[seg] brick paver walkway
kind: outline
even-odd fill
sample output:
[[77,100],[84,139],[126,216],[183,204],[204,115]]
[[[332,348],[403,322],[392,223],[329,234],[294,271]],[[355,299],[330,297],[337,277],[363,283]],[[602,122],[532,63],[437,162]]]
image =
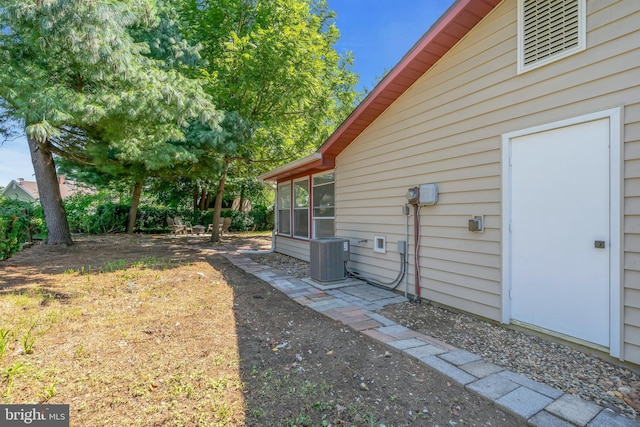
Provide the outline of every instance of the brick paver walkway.
[[314,285],[314,281],[300,279],[253,261],[236,247],[228,246],[224,254],[234,265],[260,278],[302,305],[319,312],[354,329],[386,345],[389,349],[414,358],[473,392],[489,400],[502,409],[526,420],[530,425],[540,427],[584,426],[593,427],[625,427],[640,426],[640,422],[632,420],[593,403],[532,380],[524,376],[507,371],[500,367],[484,361],[481,357],[467,351],[458,349],[434,338],[411,330],[374,312],[387,305],[406,301],[403,296],[391,291],[377,288],[353,279],[330,286]]

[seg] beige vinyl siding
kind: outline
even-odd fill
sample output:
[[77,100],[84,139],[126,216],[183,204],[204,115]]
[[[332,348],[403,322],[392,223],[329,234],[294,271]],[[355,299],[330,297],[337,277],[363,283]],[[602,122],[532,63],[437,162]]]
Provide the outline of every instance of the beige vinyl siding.
[[309,262],[310,258],[310,246],[308,240],[295,239],[288,237],[280,236],[276,236],[276,246],[275,251],[293,257]]
[[625,106],[624,132],[626,143],[624,149],[624,216],[623,229],[625,234],[624,243],[623,272],[623,279],[625,287],[625,295],[623,315],[624,327],[624,358],[640,364],[640,93],[640,89],[636,87],[635,103]]
[[[422,295],[426,298],[496,320],[501,319],[501,134],[621,106],[624,110],[624,206],[625,253],[623,261],[627,300],[623,309],[626,359],[640,363],[640,290],[628,289],[640,274],[640,115],[638,70],[640,66],[640,14],[637,0],[592,0],[587,2],[587,49],[583,51],[521,75],[517,75],[516,0],[505,0],[392,105],[336,158],[336,236],[372,240],[374,234],[385,234],[392,251],[375,255],[370,247],[352,248],[353,266],[382,279],[393,278],[395,271],[383,271],[379,267],[382,258],[393,264],[397,257],[394,242],[405,239],[405,218],[401,211],[407,189],[418,184],[437,183],[440,191],[439,204],[421,209],[421,269]],[[485,233],[468,232],[467,221],[473,215],[485,215]],[[413,293],[413,211],[409,229],[409,292]]]

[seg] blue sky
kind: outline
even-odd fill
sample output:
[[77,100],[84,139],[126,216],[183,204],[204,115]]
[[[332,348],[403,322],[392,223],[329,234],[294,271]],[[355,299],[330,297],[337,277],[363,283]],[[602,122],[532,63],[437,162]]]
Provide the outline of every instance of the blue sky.
[[[336,24],[342,35],[335,49],[340,53],[351,52],[354,57],[354,71],[360,75],[359,90],[372,89],[385,71],[390,71],[408,51],[453,2],[452,0],[327,0],[329,7],[337,13]],[[13,179],[21,178],[34,181],[33,170],[25,138],[19,138],[0,145],[0,186],[5,186]]]
[[372,89],[384,72],[392,69],[409,50],[454,1],[451,0],[327,0],[329,7],[337,13],[336,23],[341,35],[340,39],[335,48],[340,54],[350,50],[354,57],[354,71],[360,75],[360,89],[365,88]]

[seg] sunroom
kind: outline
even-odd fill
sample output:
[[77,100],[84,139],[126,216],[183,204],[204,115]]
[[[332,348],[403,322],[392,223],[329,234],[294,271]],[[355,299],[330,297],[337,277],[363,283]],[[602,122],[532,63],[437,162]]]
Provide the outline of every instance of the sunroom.
[[275,233],[275,251],[309,261],[309,243],[311,239],[333,237],[335,232],[335,176],[333,168],[333,159],[328,160],[319,153],[315,153],[298,161],[285,165],[259,177],[263,181],[275,182],[277,191],[276,198]]

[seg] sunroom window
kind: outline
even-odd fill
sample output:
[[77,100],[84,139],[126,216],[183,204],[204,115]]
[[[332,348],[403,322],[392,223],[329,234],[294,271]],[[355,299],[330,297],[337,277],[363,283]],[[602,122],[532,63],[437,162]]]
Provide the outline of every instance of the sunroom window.
[[294,200],[294,237],[309,238],[309,181],[305,178],[304,180],[296,181],[294,183],[294,194],[293,192]]
[[284,235],[291,235],[291,184],[289,183],[278,185],[278,233]]
[[314,238],[334,237],[335,208],[335,195],[334,172],[313,176],[313,210]]
[[586,32],[585,26],[586,18],[586,0],[518,0],[518,72],[528,71],[582,50],[585,48]]

